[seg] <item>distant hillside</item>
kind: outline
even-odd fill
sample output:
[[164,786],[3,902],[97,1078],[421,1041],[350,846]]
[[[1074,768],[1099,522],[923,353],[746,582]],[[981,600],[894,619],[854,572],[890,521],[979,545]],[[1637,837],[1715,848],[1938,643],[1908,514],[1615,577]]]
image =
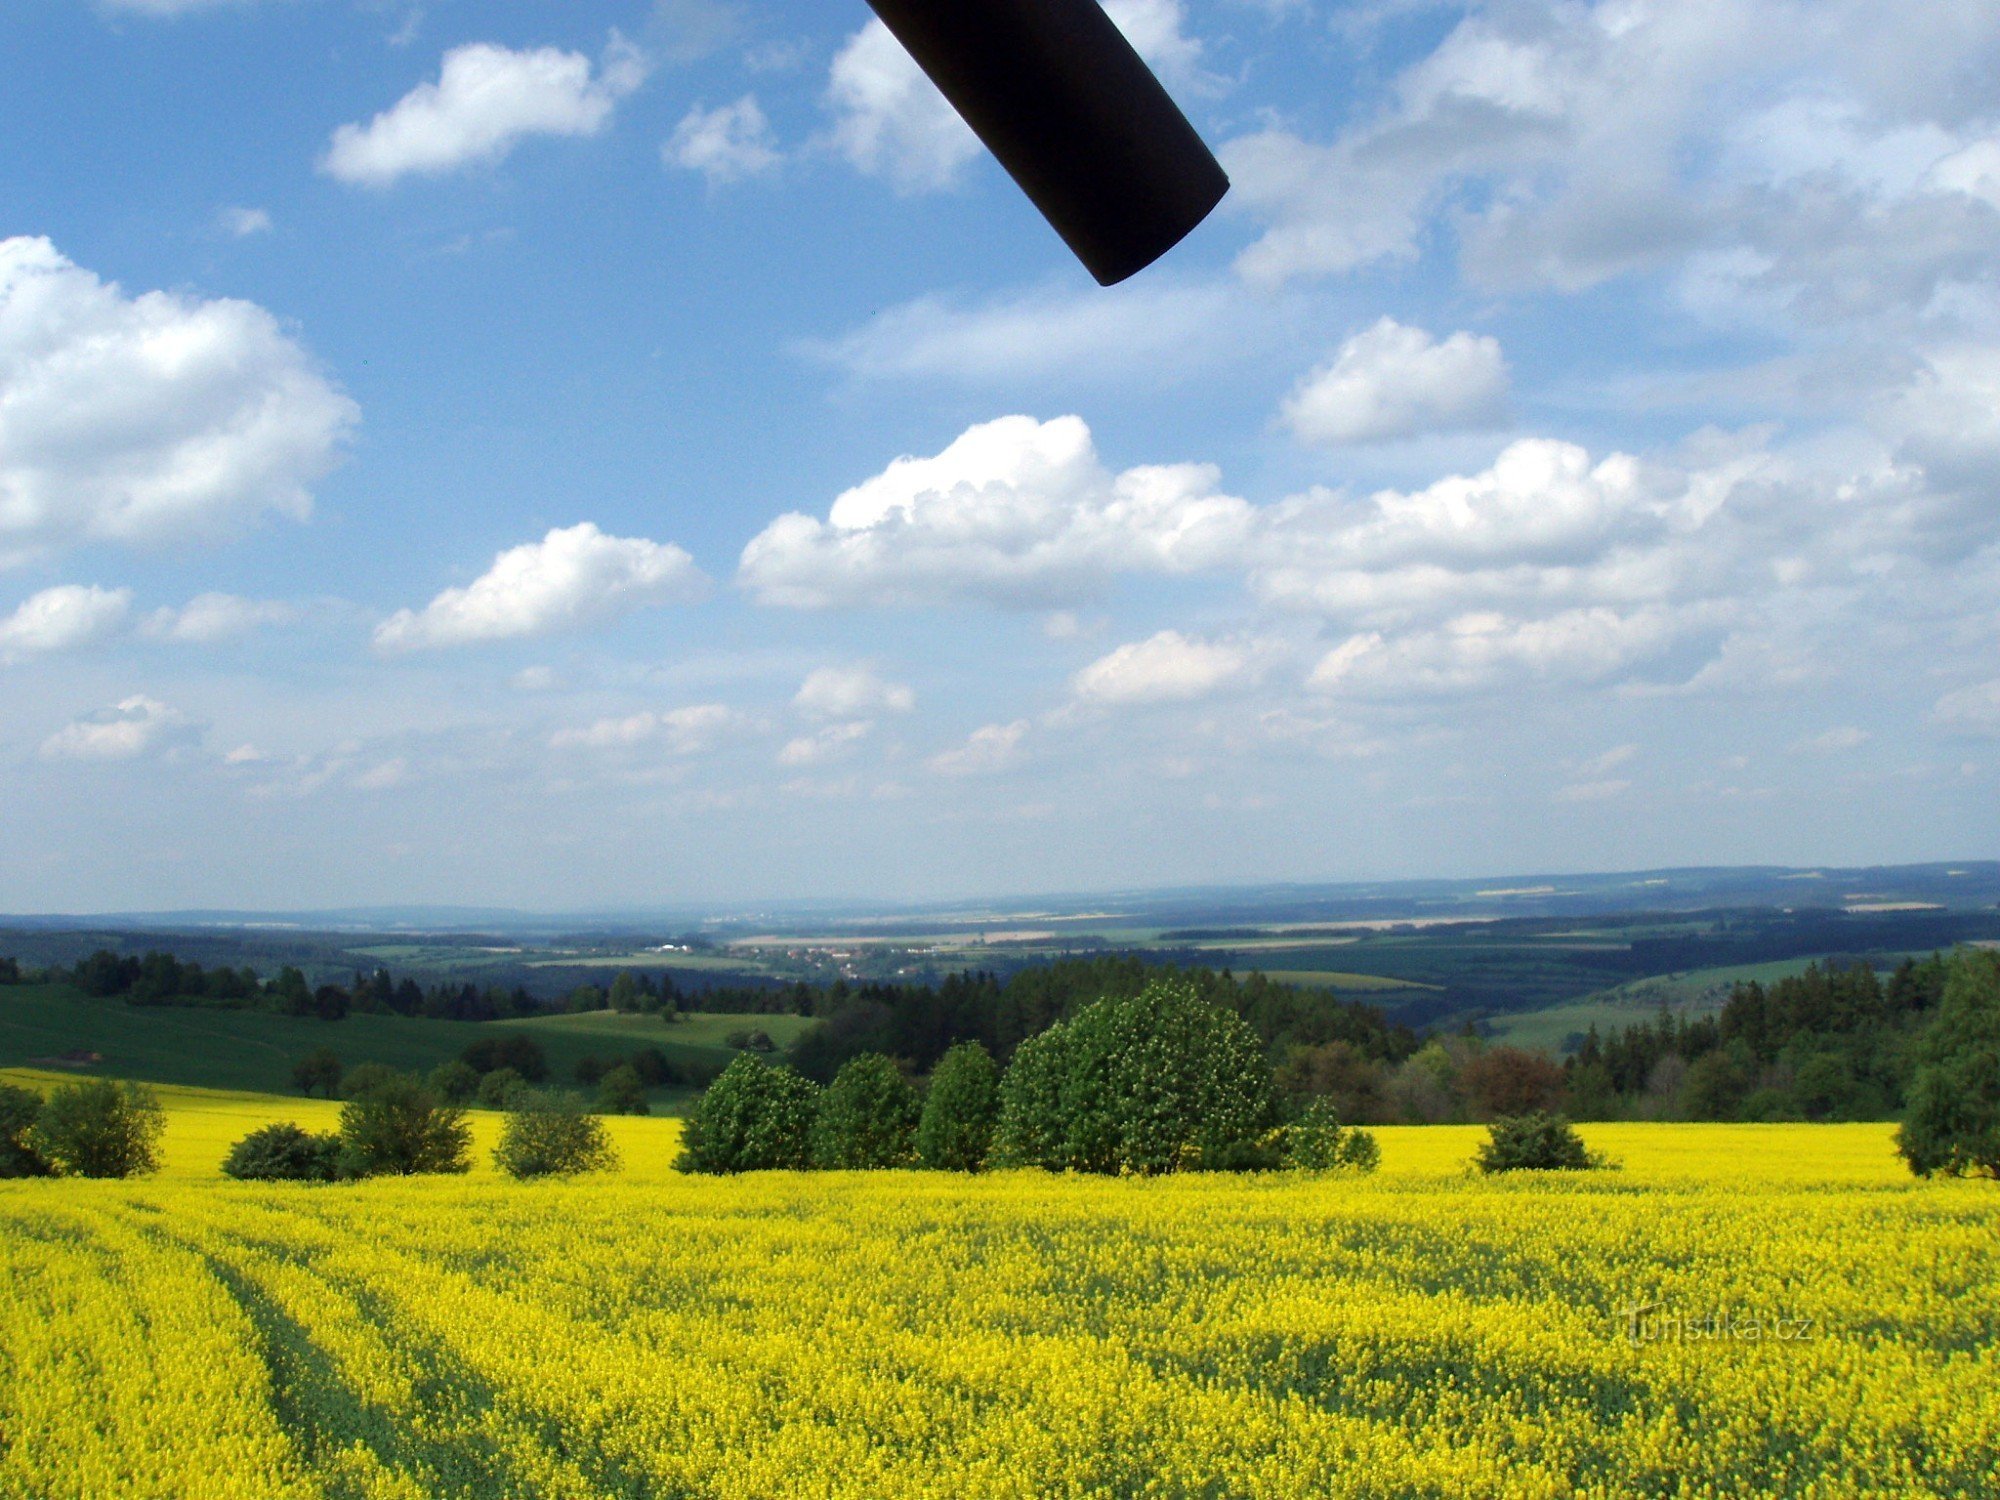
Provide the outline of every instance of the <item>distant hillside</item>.
[[[476,1040],[515,1033],[530,1035],[542,1046],[554,1081],[570,1083],[578,1062],[590,1057],[613,1060],[640,1047],[656,1047],[690,1080],[706,1080],[735,1056],[724,1040],[731,1031],[759,1027],[782,1047],[813,1023],[786,1015],[734,1016],[703,1014],[668,1025],[657,1016],[559,1015],[524,1020],[458,1022],[358,1013],[334,1022],[262,1012],[135,1006],[121,999],[96,999],[65,985],[0,986],[0,1067],[45,1067],[68,1054],[94,1054],[98,1060],[78,1070],[104,1076],[229,1089],[287,1093],[294,1063],[317,1048],[331,1048],[348,1068],[366,1062],[426,1071],[459,1055]],[[688,1090],[661,1090],[662,1100]]]

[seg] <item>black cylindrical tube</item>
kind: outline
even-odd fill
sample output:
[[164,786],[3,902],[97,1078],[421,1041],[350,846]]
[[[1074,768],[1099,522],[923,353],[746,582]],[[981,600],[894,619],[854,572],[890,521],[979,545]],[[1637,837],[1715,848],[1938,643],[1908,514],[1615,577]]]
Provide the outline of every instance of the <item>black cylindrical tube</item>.
[[1136,273],[1173,247],[1208,214],[1228,189],[1227,177],[1196,131],[1096,0],[869,0],[870,5],[1095,277],[1107,287]]

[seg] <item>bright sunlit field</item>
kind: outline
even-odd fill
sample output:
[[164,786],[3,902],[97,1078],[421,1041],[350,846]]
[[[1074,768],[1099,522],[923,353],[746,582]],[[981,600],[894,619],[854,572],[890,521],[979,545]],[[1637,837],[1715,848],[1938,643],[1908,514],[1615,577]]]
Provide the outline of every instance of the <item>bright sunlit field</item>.
[[1911,1180],[1891,1152],[1889,1126],[1585,1126],[1587,1140],[1624,1162],[1618,1173],[1482,1181],[1463,1170],[1481,1132],[1468,1126],[1382,1129],[1383,1170],[1374,1178],[1200,1177],[1139,1181],[904,1173],[685,1178],[671,1172],[677,1121],[612,1120],[624,1170],[575,1183],[516,1185],[486,1163],[499,1117],[476,1113],[478,1166],[470,1176],[329,1186],[243,1186],[215,1170],[230,1141],[273,1117],[330,1127],[337,1104],[167,1089],[166,1169],[151,1180],[0,1183],[0,1496],[1289,1496],[1968,1495],[2000,1492],[2000,1188]]

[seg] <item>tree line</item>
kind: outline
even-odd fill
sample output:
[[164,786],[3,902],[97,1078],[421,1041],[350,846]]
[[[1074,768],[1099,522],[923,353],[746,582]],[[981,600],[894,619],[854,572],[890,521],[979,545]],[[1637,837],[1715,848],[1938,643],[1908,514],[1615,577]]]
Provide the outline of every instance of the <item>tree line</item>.
[[977,1037],[957,1042],[944,1052],[921,1091],[894,1057],[874,1050],[849,1057],[824,1086],[799,1068],[746,1054],[734,1061],[702,1095],[686,1122],[680,1171],[719,1174],[775,1169],[859,1170],[916,1167],[973,1172],[991,1166],[1028,1166],[1106,1174],[1154,1175],[1185,1170],[1373,1168],[1377,1153],[1372,1138],[1344,1126],[1325,1105],[1290,1111],[1276,1089],[1264,1044],[1244,1016],[1218,1002],[1187,976],[1154,976],[1129,994],[1104,994],[1021,1042],[1004,1065]]
[[[534,1038],[515,1031],[481,1038],[467,1045],[458,1057],[439,1064],[423,1077],[426,1085],[448,1105],[506,1109],[518,1092],[548,1083],[550,1070],[544,1049]],[[576,1061],[573,1072],[575,1084],[595,1092],[594,1111],[607,1114],[648,1114],[650,1089],[692,1081],[659,1048],[645,1045],[619,1057],[587,1056]],[[334,1049],[322,1046],[297,1061],[292,1072],[293,1085],[303,1094],[354,1098],[367,1093],[399,1070],[368,1061],[348,1069]]]
[[1982,949],[1968,948],[1919,960],[1907,958],[1884,979],[1867,962],[1812,964],[1795,977],[1737,983],[1718,1014],[1693,1020],[1668,1014],[1601,1035],[1592,1027],[1566,1065],[1566,1085],[1576,1114],[1601,1117],[1665,1117],[1701,1120],[1863,1120],[1893,1118],[1904,1113],[1921,1060],[1923,1035],[1938,1013],[1954,972],[1976,977],[1995,957]]

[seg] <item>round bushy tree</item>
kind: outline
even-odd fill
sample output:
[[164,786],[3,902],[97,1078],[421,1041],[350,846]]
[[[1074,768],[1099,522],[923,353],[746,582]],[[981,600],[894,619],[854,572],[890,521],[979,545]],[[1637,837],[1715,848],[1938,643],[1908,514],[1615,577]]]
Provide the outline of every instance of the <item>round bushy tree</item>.
[[586,1111],[582,1098],[572,1093],[526,1089],[515,1095],[492,1158],[499,1169],[516,1178],[577,1174],[614,1169],[618,1160],[602,1121]]
[[481,1081],[479,1073],[461,1059],[452,1059],[437,1065],[428,1076],[429,1085],[442,1099],[453,1104],[466,1104],[476,1099]]
[[260,1127],[235,1142],[220,1167],[225,1175],[241,1180],[333,1181],[337,1176],[341,1144],[339,1135],[312,1133],[293,1123],[281,1122]]
[[339,1056],[329,1048],[322,1047],[314,1050],[295,1064],[292,1075],[294,1084],[300,1092],[309,1095],[318,1092],[328,1099],[333,1098],[340,1088],[343,1069]]
[[811,1137],[817,1111],[818,1086],[786,1066],[773,1066],[747,1054],[734,1059],[700,1097],[683,1130],[683,1148],[674,1165],[682,1172],[715,1173],[807,1168],[811,1162]]
[[2000,1177],[2000,956],[1965,949],[1952,957],[1938,1011],[1920,1042],[1907,1115],[1898,1132],[1897,1147],[1914,1173]]
[[921,1164],[935,1170],[976,1172],[984,1166],[991,1151],[1000,1102],[999,1092],[1000,1070],[988,1050],[977,1041],[968,1041],[949,1049],[934,1070],[918,1124],[915,1143]]
[[1027,1054],[1027,1076],[1011,1087],[1003,1083],[1002,1130],[1008,1159],[1058,1169],[1149,1175],[1185,1169],[1230,1169],[1273,1164],[1276,1154],[1262,1143],[1278,1120],[1270,1068],[1255,1034],[1239,1016],[1207,1001],[1184,979],[1151,981],[1137,996],[1103,998],[1080,1011],[1044,1048],[1024,1043],[1015,1065]]
[[1285,1137],[1285,1162],[1296,1170],[1315,1173],[1342,1171],[1365,1173],[1374,1171],[1379,1163],[1379,1147],[1372,1133],[1340,1124],[1331,1100],[1321,1098],[1313,1100],[1287,1129]]
[[910,1164],[915,1154],[915,1135],[921,1105],[914,1090],[891,1059],[879,1053],[866,1053],[848,1061],[821,1095],[813,1132],[813,1164],[828,1170],[860,1170],[898,1167]]
[[519,1072],[509,1066],[502,1066],[484,1074],[480,1079],[474,1096],[477,1104],[482,1108],[497,1110],[509,1108],[515,1095],[527,1087],[527,1082]]
[[1000,1082],[993,1156],[1001,1165],[1038,1166],[1057,1171],[1068,1165],[1065,1149],[1064,1087],[1070,1064],[1069,1025],[1059,1022],[1020,1043]]
[[445,1103],[419,1079],[400,1075],[374,1086],[367,1094],[344,1105],[340,1121],[340,1171],[344,1176],[403,1175],[468,1172],[471,1131],[461,1108]]
[[382,1063],[366,1062],[347,1070],[339,1085],[341,1093],[346,1099],[353,1100],[364,1098],[382,1085],[393,1082],[403,1077],[396,1069]]
[[59,1174],[97,1178],[118,1178],[155,1172],[159,1167],[158,1143],[165,1126],[164,1114],[152,1090],[133,1083],[118,1084],[107,1080],[60,1085],[45,1098],[29,1137],[30,1144]]
[[1565,1117],[1537,1112],[1523,1116],[1502,1117],[1490,1124],[1488,1141],[1481,1145],[1474,1163],[1484,1174],[1516,1170],[1581,1170],[1602,1169],[1611,1165],[1606,1159],[1589,1151]]
[[646,1086],[637,1069],[629,1064],[621,1064],[605,1073],[599,1082],[595,1107],[599,1114],[646,1115],[650,1112]]
[[16,1086],[0,1084],[0,1178],[36,1177],[49,1175],[52,1167],[32,1142],[31,1134],[41,1111],[42,1101],[38,1093]]

